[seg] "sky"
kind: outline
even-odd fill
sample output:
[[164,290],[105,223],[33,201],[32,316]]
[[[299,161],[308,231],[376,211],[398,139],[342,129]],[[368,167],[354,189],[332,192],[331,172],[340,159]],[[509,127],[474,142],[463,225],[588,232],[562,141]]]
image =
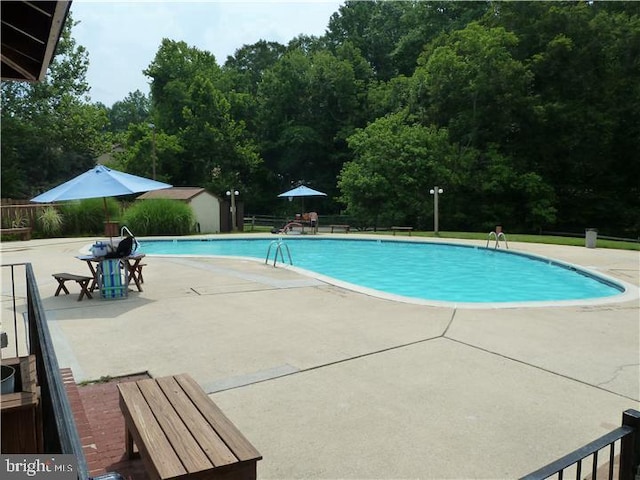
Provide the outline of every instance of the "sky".
[[301,34],[320,36],[325,33],[331,16],[345,2],[333,0],[258,0],[248,1],[238,0],[230,2],[213,0],[194,2],[144,1],[115,2],[110,1],[76,0],[70,5],[74,21],[80,23],[73,28],[72,34],[77,43],[87,49],[90,63],[87,74],[87,80],[91,88],[90,95],[92,102],[100,102],[110,108],[117,101],[124,100],[129,93],[139,90],[148,95],[150,79],[142,73],[154,59],[163,38],[185,42],[190,46],[213,53],[220,66],[239,48],[262,40],[278,42],[285,45],[292,39]]

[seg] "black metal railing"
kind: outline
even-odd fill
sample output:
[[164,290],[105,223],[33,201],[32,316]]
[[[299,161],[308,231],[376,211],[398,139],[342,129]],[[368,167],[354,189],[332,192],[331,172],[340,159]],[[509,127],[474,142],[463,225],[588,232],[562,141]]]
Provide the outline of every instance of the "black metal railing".
[[606,434],[592,442],[545,466],[521,478],[520,480],[541,480],[556,475],[559,480],[563,479],[566,471],[570,468],[575,469],[575,479],[579,480],[583,478],[583,465],[589,460],[591,467],[591,480],[597,480],[599,464],[598,457],[601,452],[608,456],[608,470],[605,478],[613,480],[616,454],[616,445],[619,445],[618,480],[634,480],[639,473],[640,463],[640,412],[630,409],[623,412],[622,426]]
[[[2,264],[3,276],[9,272],[10,278],[2,282],[10,282],[13,301],[13,335],[16,357],[20,352],[18,336],[19,327],[17,318],[19,309],[24,308],[27,314],[26,351],[36,359],[36,373],[41,396],[42,420],[42,432],[44,453],[71,454],[77,459],[79,480],[84,480],[89,478],[87,465],[74,418],[61,375],[33,270],[30,263]],[[26,295],[21,296],[16,290],[17,283],[23,284],[16,276],[16,268],[24,268],[25,274],[24,288]],[[25,301],[24,305],[19,305],[18,301]]]

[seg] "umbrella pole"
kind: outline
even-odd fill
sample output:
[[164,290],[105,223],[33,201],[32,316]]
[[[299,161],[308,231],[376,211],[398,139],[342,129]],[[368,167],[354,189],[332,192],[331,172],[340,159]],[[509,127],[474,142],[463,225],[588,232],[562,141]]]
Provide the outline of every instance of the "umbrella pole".
[[103,202],[105,213],[106,219],[106,223],[105,228],[107,228],[109,232],[109,238],[112,249],[113,247],[113,242],[111,234],[111,230],[109,227],[110,218],[109,217],[109,213],[107,205],[106,197],[103,197]]

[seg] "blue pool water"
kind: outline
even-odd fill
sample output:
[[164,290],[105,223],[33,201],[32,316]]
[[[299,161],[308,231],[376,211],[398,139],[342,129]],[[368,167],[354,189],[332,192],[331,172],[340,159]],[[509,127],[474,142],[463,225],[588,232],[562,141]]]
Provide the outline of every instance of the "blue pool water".
[[[505,251],[447,244],[377,240],[315,239],[285,239],[295,266],[346,282],[392,294],[420,299],[452,302],[477,303],[550,301],[592,299],[620,294],[625,289],[608,281],[557,262]],[[148,254],[181,255],[206,255],[251,257],[264,260],[273,238],[257,239],[142,241],[141,250]],[[270,265],[276,248],[271,248]]]

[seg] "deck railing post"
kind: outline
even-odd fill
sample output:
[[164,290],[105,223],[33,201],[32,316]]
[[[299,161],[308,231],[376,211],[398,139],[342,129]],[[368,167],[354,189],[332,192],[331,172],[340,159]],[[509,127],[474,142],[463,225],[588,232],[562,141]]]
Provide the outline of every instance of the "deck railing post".
[[640,411],[629,409],[623,412],[622,425],[633,428],[633,433],[622,438],[621,442],[620,461],[619,480],[634,480],[640,473]]

